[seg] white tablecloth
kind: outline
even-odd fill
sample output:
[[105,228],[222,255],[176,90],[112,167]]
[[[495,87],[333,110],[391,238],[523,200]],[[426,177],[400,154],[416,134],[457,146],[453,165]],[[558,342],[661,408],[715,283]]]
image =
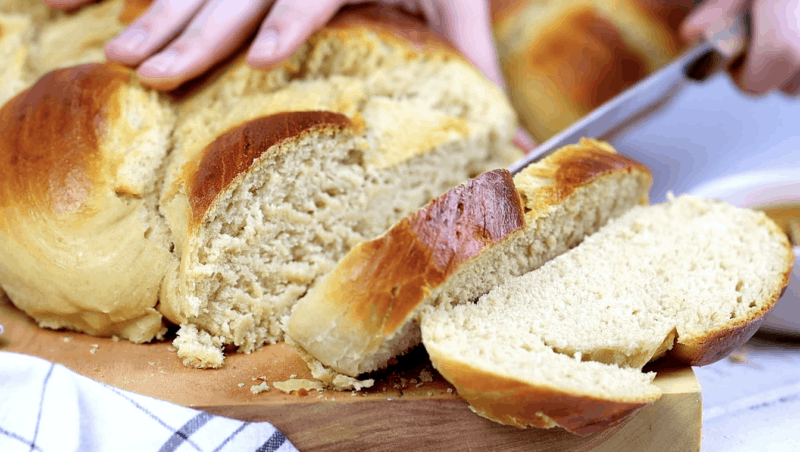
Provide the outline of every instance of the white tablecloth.
[[217,416],[122,390],[79,375],[60,365],[22,354],[0,352],[0,452],[26,452],[157,451],[161,452],[182,451],[214,452],[233,451],[288,452],[297,450],[283,434],[269,423],[251,423]]

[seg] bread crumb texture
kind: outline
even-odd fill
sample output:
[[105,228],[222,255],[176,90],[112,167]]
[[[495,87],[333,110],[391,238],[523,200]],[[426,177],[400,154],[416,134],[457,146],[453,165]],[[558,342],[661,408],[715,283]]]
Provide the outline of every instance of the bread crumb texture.
[[6,0],[0,4],[0,106],[0,209],[0,285],[14,304],[33,316],[41,326],[74,330],[144,342],[164,336],[166,319],[181,326],[174,344],[186,365],[197,367],[223,366],[226,345],[245,353],[283,339],[281,320],[310,286],[356,243],[371,239],[442,192],[486,170],[509,165],[521,155],[511,144],[516,127],[515,115],[503,93],[416,18],[376,6],[345,8],[327,27],[314,34],[287,62],[269,71],[251,70],[240,55],[217,67],[212,74],[165,95],[140,86],[132,70],[103,62],[102,46],[143,10],[143,0],[111,0],[68,13],[55,12],[32,0]]
[[[422,323],[422,339],[435,367],[450,381],[478,413],[504,424],[547,427],[557,425],[585,434],[611,425],[640,406],[658,399],[660,390],[651,383],[653,375],[639,372],[646,363],[670,352],[690,364],[704,364],[725,356],[750,338],[787,283],[794,256],[785,236],[763,213],[734,207],[721,202],[684,196],[658,206],[636,207],[586,239],[580,245],[533,271],[497,287],[474,303],[425,312]],[[577,410],[559,411],[566,404],[605,407],[594,414]]]
[[539,267],[549,260],[573,247],[608,221],[638,204],[647,203],[651,177],[650,172],[638,163],[619,155],[607,143],[584,139],[578,144],[564,147],[549,157],[526,168],[512,179],[508,173],[500,170],[486,173],[444,194],[419,211],[403,219],[380,237],[355,247],[296,304],[286,326],[288,334],[303,356],[309,355],[333,370],[353,377],[386,367],[390,359],[404,353],[421,342],[417,317],[425,306],[453,305],[473,301],[495,286]]

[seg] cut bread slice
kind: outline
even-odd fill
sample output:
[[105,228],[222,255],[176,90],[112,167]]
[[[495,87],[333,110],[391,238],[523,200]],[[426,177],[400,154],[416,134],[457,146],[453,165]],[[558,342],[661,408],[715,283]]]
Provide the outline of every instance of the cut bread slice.
[[576,433],[591,433],[615,424],[643,405],[658,398],[658,391],[639,370],[644,364],[668,352],[689,365],[704,365],[722,358],[748,340],[786,287],[795,256],[784,234],[763,213],[736,208],[721,202],[685,196],[657,206],[637,207],[586,239],[582,244],[534,271],[493,289],[476,303],[429,310],[422,315],[422,339],[434,365],[480,415],[508,425],[549,427],[559,425]]
[[577,145],[568,146],[539,162],[528,166],[512,180],[506,171],[488,173],[442,196],[420,211],[403,220],[377,239],[359,244],[296,305],[285,326],[292,344],[305,356],[314,358],[338,372],[353,376],[383,368],[391,358],[405,352],[420,342],[416,318],[422,306],[429,305],[449,305],[471,301],[511,278],[528,272],[579,243],[584,237],[637,204],[646,204],[651,178],[649,171],[641,165],[618,154],[607,144],[593,140],[583,140]]
[[[395,9],[372,6],[344,8],[328,26],[313,35],[288,61],[266,72],[248,67],[242,55],[179,102],[181,115],[174,134],[175,146],[168,167],[160,205],[175,236],[177,261],[166,275],[159,310],[181,327],[175,343],[186,365],[215,368],[223,364],[223,347],[231,345],[246,353],[283,339],[282,319],[307,289],[357,243],[372,239],[443,192],[480,173],[508,165],[522,155],[511,143],[517,126],[514,113],[503,92],[429,30],[425,23]],[[295,125],[321,118],[335,118],[335,131],[321,133]],[[199,182],[198,171],[233,172],[224,182],[210,175],[207,182]],[[279,118],[276,123],[289,126],[277,131],[269,118]]]

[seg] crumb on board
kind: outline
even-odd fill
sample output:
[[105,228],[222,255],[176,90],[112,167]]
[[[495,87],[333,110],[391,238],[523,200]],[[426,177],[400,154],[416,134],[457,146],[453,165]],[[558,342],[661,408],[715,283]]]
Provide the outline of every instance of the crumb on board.
[[449,388],[448,386],[447,391],[447,393],[453,393],[453,388]]
[[257,385],[252,385],[250,388],[251,393],[255,395],[260,394],[260,393],[270,391],[270,387],[268,383],[265,381]]
[[62,338],[63,342],[68,343],[72,341],[74,339],[71,337],[64,337]]
[[295,379],[297,378],[297,374],[291,374],[290,377],[290,379]]
[[747,361],[747,356],[743,353],[731,353],[728,358],[731,362],[738,363],[746,363]]
[[245,386],[245,383],[238,383],[238,385],[240,388]]
[[172,352],[176,352],[178,349],[174,345],[170,345],[167,347],[168,351]]
[[324,384],[320,381],[305,379],[290,379],[285,381],[276,382],[272,383],[275,387],[285,393],[297,392],[298,395],[304,395],[303,392],[307,395],[309,390],[315,389],[319,390],[324,388]]
[[148,362],[149,365],[153,366],[157,363],[154,362]]
[[113,342],[119,342],[120,340],[120,338],[116,335],[112,335],[111,339],[112,339]]
[[433,375],[429,370],[425,369],[423,369],[420,373],[419,377],[420,381],[425,382],[431,382],[434,380]]
[[263,376],[258,376],[257,379],[263,381],[267,381],[267,376],[265,375],[261,375]]
[[92,354],[96,354],[99,349],[99,344],[91,344],[91,347],[89,351]]
[[421,382],[419,383],[418,383],[414,386],[417,388],[419,388],[423,386],[425,384]]

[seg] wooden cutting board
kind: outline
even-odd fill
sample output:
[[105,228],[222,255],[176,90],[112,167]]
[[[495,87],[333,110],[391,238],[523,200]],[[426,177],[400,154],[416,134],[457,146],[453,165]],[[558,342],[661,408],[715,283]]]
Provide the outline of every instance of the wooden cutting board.
[[[659,401],[641,410],[626,423],[601,433],[580,437],[561,430],[518,429],[494,423],[472,413],[451,387],[432,367],[422,349],[413,352],[399,361],[392,371],[376,376],[375,386],[360,393],[312,390],[303,396],[296,392],[286,394],[274,388],[274,383],[292,378],[312,378],[304,362],[289,346],[282,344],[266,347],[249,355],[229,354],[224,368],[216,370],[189,369],[182,365],[169,342],[140,345],[71,332],[39,329],[33,321],[4,298],[0,298],[0,322],[6,329],[0,340],[0,350],[33,355],[61,364],[85,376],[129,391],[247,421],[267,421],[275,425],[302,451],[370,450],[375,451],[451,450],[558,451],[700,451],[702,407],[700,387],[691,368],[672,362],[661,363],[653,369],[659,373],[655,381],[665,393]],[[273,387],[270,391],[255,394],[249,389],[265,380]]]

